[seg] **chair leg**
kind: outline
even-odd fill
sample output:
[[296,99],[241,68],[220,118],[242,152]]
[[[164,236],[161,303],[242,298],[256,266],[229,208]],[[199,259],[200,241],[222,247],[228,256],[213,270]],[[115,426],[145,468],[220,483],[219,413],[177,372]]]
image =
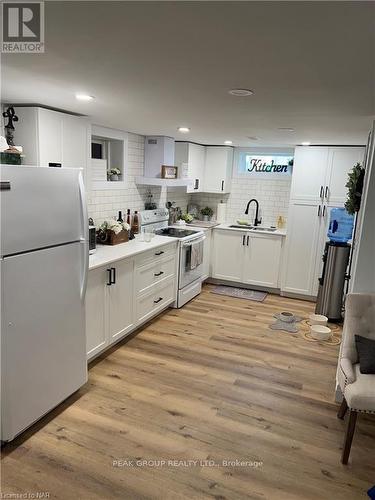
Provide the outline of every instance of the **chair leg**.
[[353,437],[355,429],[357,417],[357,412],[354,410],[350,410],[349,418],[348,423],[345,439],[341,462],[346,465],[348,463]]
[[348,407],[347,403],[344,397],[343,398],[343,399],[337,415],[338,418],[340,419],[344,419],[345,415],[347,411]]

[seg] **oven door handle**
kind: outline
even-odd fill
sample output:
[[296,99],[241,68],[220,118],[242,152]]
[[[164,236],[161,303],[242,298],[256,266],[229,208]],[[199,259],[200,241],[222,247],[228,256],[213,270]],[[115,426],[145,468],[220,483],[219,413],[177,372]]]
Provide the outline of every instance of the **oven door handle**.
[[193,245],[191,244],[203,242],[206,238],[204,235],[203,237],[191,240],[187,242],[183,243],[183,245],[181,246],[186,247]]

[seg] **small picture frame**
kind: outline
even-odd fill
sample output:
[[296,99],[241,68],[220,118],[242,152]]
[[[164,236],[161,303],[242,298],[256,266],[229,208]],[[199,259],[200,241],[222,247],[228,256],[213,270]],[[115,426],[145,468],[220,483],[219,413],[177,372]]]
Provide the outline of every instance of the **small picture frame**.
[[162,165],[161,173],[161,177],[164,179],[175,179],[177,178],[178,168],[177,166],[170,166]]

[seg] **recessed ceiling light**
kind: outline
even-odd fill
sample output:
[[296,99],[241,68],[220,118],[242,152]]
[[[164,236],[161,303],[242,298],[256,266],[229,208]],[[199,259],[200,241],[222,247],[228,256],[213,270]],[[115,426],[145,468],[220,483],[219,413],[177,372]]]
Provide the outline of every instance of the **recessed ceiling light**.
[[303,146],[308,146],[312,143],[308,141],[304,141],[300,144]]
[[241,97],[253,95],[254,93],[252,90],[248,89],[232,89],[228,91],[230,95]]
[[229,145],[233,144],[233,141],[229,140],[226,140],[225,139],[224,144]]
[[181,126],[182,127],[178,127],[178,131],[182,133],[186,133],[190,132],[190,128],[189,127]]
[[278,130],[286,132],[294,132],[295,130],[294,128],[288,127],[279,127]]
[[86,101],[90,101],[94,99],[94,97],[90,95],[86,94],[78,93],[76,94],[76,98],[77,100]]

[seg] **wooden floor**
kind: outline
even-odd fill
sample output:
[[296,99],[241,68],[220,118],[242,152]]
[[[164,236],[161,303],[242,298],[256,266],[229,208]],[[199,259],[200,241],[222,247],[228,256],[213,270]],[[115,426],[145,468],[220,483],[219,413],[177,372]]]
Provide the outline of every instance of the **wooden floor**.
[[[145,327],[142,331],[101,358],[91,366],[87,385],[49,416],[3,450],[2,469],[3,493],[48,492],[50,498],[69,499],[243,499],[367,499],[366,491],[375,483],[375,419],[359,415],[349,467],[341,466],[340,459],[345,424],[336,418],[337,405],[333,402],[334,384],[338,348],[310,343],[299,336],[268,329],[273,314],[287,309],[305,317],[314,307],[309,303],[269,295],[263,304],[214,294],[207,285],[202,294],[180,310],[170,310]],[[239,461],[227,467],[224,461]],[[158,461],[176,461],[162,465]],[[141,461],[148,461],[148,465],[141,466]]]

